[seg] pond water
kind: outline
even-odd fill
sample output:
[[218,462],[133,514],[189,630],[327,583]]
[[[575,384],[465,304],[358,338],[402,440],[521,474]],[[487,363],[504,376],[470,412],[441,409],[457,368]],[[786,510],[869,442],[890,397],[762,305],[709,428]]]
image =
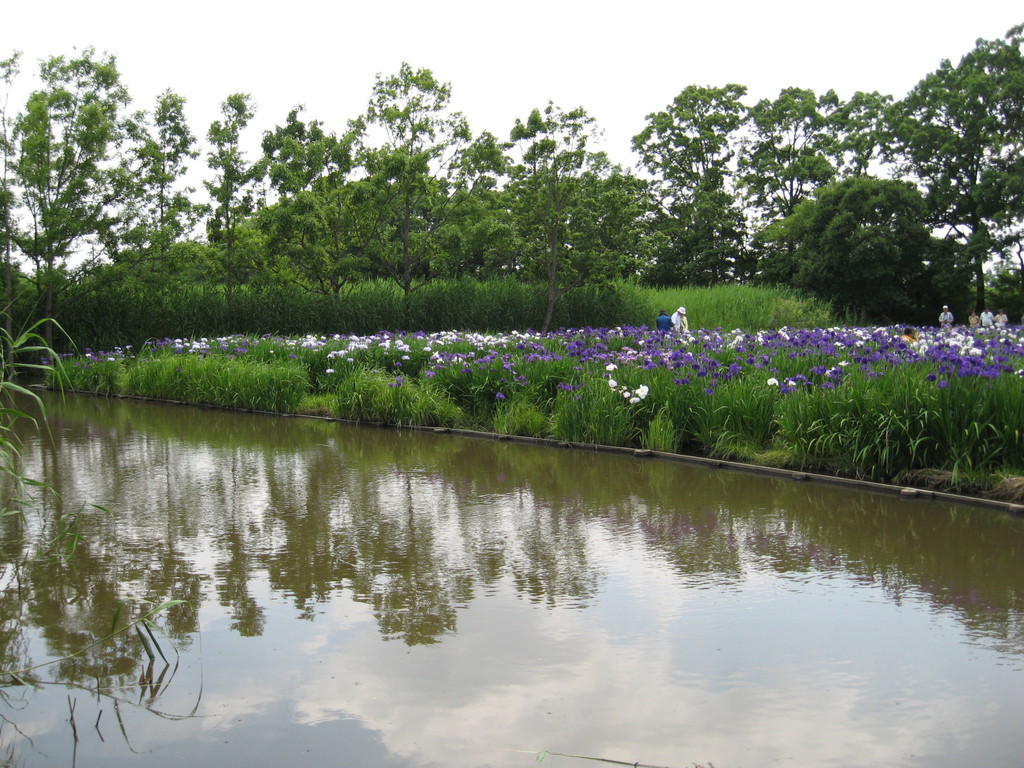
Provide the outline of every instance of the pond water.
[[[0,762],[14,765],[237,766],[309,764],[340,766],[527,766],[545,751],[551,766],[600,765],[568,754],[658,766],[1012,766],[1024,751],[1024,520],[992,510],[788,481],[655,459],[294,418],[46,393],[50,435],[25,434],[24,470],[56,491],[40,495],[25,516],[4,519],[0,587],[3,667],[20,669],[67,656],[109,632],[115,613],[136,615],[141,601],[186,600],[157,616],[159,655],[152,666],[134,632],[29,673],[42,686],[0,688]],[[70,558],[57,557],[72,533],[80,537]]]

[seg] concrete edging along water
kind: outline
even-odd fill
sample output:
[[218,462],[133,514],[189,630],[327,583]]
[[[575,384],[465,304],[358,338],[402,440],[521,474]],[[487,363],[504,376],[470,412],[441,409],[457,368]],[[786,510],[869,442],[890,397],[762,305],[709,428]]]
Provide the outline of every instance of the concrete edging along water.
[[366,422],[312,414],[286,413],[248,409],[204,403],[195,403],[123,394],[107,395],[95,392],[74,390],[78,394],[161,403],[298,418],[305,418],[386,428],[405,429],[489,440],[506,441],[609,453],[640,458],[650,458],[758,474],[799,482],[808,482],[845,487],[903,497],[971,505],[1024,517],[1024,504],[913,487],[876,482],[699,456],[625,447],[571,442],[556,439],[503,434],[447,427],[412,425],[391,425],[378,422]]

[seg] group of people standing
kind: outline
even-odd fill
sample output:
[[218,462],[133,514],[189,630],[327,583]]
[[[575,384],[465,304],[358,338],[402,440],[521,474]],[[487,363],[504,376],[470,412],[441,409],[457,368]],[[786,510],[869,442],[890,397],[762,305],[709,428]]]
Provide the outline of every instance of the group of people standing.
[[[660,331],[674,331],[679,334],[688,330],[688,321],[686,307],[680,307],[671,315],[665,310],[661,310],[656,321],[656,328]],[[1003,309],[994,315],[990,309],[985,308],[980,315],[973,309],[968,320],[970,328],[1005,328],[1009,323],[1007,314]],[[955,318],[948,305],[943,305],[942,310],[938,318],[939,324],[944,329],[951,329],[954,324]],[[1020,325],[1024,326],[1024,314],[1022,314]]]
[[[1005,311],[1000,309],[998,313],[993,314],[987,306],[980,315],[973,309],[967,322],[971,328],[980,328],[984,329],[995,328],[1005,328],[1009,323],[1008,317]],[[954,317],[948,306],[944,305],[938,319],[941,327],[947,329],[951,328],[954,322]],[[1024,314],[1021,318],[1021,325],[1024,325]]]
[[[984,330],[1005,328],[1009,323],[1008,317],[1004,309],[994,314],[986,307],[980,315],[972,309],[968,322],[971,329],[980,328]],[[903,329],[900,339],[911,348],[919,352],[923,351],[924,344],[920,339],[916,330],[909,326]],[[955,322],[955,318],[948,305],[944,305],[938,317],[940,327],[947,331],[951,331]],[[1024,326],[1024,314],[1021,318],[1021,325]]]
[[666,310],[661,310],[656,322],[656,328],[661,331],[674,331],[677,333],[688,331],[688,319],[685,307],[680,307],[670,316]]

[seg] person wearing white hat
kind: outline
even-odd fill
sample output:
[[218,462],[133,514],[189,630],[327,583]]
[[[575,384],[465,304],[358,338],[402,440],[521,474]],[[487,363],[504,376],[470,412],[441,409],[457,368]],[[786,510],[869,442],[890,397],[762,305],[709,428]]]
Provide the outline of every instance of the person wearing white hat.
[[941,327],[945,329],[950,329],[954,321],[954,317],[949,308],[948,305],[944,305],[938,319]]
[[688,330],[688,321],[685,307],[679,307],[675,313],[671,316],[672,325],[676,333],[680,334]]

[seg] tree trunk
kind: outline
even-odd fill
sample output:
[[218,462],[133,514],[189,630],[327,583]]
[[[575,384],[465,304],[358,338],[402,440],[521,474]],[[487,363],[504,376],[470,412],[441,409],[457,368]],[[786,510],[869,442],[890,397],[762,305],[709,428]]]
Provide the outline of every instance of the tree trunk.
[[5,338],[7,342],[4,346],[3,366],[6,373],[11,376],[13,372],[13,348],[9,342],[13,339],[13,309],[14,301],[12,251],[10,224],[9,218],[5,223],[5,227],[7,235],[5,246],[5,272],[6,308],[4,314],[4,322]]
[[548,239],[549,257],[547,265],[547,302],[544,319],[542,324],[541,333],[547,333],[551,323],[555,306],[560,296],[557,286],[558,270],[558,244],[554,230],[549,233]]
[[989,252],[989,239],[987,229],[975,214],[971,223],[972,229],[967,245],[967,249],[974,271],[976,295],[976,308],[980,311],[986,307],[984,265]]
[[53,349],[53,320],[54,298],[54,291],[52,279],[49,275],[45,289],[44,310],[45,323],[44,324],[44,338],[47,348]]

